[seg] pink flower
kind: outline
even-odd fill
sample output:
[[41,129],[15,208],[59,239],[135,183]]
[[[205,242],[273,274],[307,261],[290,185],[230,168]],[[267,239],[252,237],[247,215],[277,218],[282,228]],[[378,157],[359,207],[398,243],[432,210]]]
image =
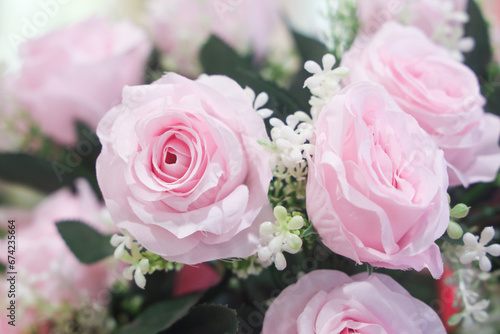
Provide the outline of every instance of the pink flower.
[[421,334],[445,334],[446,332],[438,316],[429,306],[413,297],[400,285],[390,277],[382,274],[373,274],[369,276],[365,273],[360,274],[350,277],[341,272],[332,270],[316,270],[304,276],[295,284],[286,288],[274,301],[266,312],[262,334],[285,333],[289,334],[308,333],[338,333],[342,334],[357,333],[377,333],[398,334],[402,333]]
[[478,182],[489,182],[495,179],[500,165],[500,150],[498,143],[500,132],[500,118],[492,114],[486,114],[483,109],[485,100],[481,95],[477,78],[468,67],[451,59],[445,50],[432,43],[428,38],[417,29],[391,22],[384,25],[368,44],[355,46],[343,57],[343,64],[352,70],[347,82],[371,81],[383,85],[403,110],[415,118],[423,129],[427,131],[442,150],[448,163],[451,186],[462,184],[466,186]]
[[[77,308],[88,302],[106,306],[108,302],[108,290],[119,276],[111,263],[104,261],[89,265],[82,264],[73,254],[59,234],[55,223],[64,220],[79,220],[88,224],[103,233],[113,233],[114,227],[109,219],[104,219],[106,212],[104,206],[98,201],[89,184],[80,179],[77,184],[78,194],[74,194],[68,189],[62,189],[49,196],[36,207],[29,218],[25,215],[8,213],[10,219],[15,219],[16,250],[14,255],[16,260],[15,268],[17,273],[17,299],[18,311],[22,313],[17,315],[17,327],[26,328],[33,325],[39,321],[46,321],[50,319],[43,319],[47,314],[39,311],[49,304],[53,308],[68,306]],[[7,251],[0,253],[2,263],[8,263]],[[0,241],[0,248],[7,250],[7,238]],[[5,276],[1,280],[2,284],[6,284]],[[0,290],[6,289],[4,285]]]
[[396,104],[382,87],[369,83],[362,83],[347,87],[332,99],[321,111],[316,127],[316,147],[313,159],[309,164],[309,172],[306,191],[306,207],[310,219],[325,245],[335,252],[352,259],[358,263],[367,262],[374,266],[395,269],[413,268],[420,271],[426,266],[436,278],[442,274],[443,266],[438,245],[434,243],[446,230],[449,220],[449,207],[446,193],[448,182],[443,154],[412,117],[402,112]]
[[465,12],[467,8],[467,0],[418,0],[414,1],[386,0],[358,0],[358,18],[360,22],[362,33],[370,35],[376,33],[383,24],[389,21],[396,21],[418,27],[427,34],[427,36],[432,37],[439,25],[450,19],[448,16],[450,12],[447,7],[451,5],[451,12]]
[[263,58],[269,46],[270,36],[279,19],[279,0],[226,1],[184,0],[154,0],[149,3],[148,23],[155,43],[166,56],[169,61],[167,65],[184,74],[191,76],[197,75],[200,71],[197,61],[199,51],[211,34],[216,35],[237,50],[245,52],[252,48],[258,58]]
[[267,192],[272,175],[269,165],[269,155],[256,141],[267,138],[263,121],[254,110],[251,101],[243,90],[235,81],[223,76],[205,76],[193,81],[171,72],[149,86],[125,87],[123,95],[123,102],[106,114],[98,127],[98,134],[104,147],[97,161],[97,176],[108,208],[118,227],[127,230],[146,248],[170,261],[192,264],[228,257],[246,257],[255,253],[258,240],[258,224],[266,219],[257,217],[261,211],[268,212]]
[[41,38],[29,41],[21,46],[21,56],[24,62],[19,77],[13,84],[13,94],[20,104],[32,117],[44,133],[62,144],[72,144],[76,141],[75,122],[80,120],[94,129],[106,111],[118,102],[124,85],[141,84],[144,69],[151,47],[144,33],[136,27],[128,23],[112,25],[103,19],[94,18],[69,28],[56,30]]

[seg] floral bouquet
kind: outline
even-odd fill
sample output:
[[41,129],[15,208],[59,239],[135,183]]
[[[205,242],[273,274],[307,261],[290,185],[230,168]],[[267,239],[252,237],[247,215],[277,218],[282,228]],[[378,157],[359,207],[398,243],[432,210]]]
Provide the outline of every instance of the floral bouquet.
[[[426,333],[500,333],[500,235],[494,231],[500,216],[500,98],[500,6],[495,0],[328,0],[313,2],[266,0],[139,0],[119,4],[135,7],[119,15],[94,17],[54,30],[40,37],[9,36],[18,45],[22,64],[19,70],[5,72],[0,85],[1,148],[0,161],[2,316],[1,333],[266,333]],[[56,13],[64,1],[48,1],[43,10]]]

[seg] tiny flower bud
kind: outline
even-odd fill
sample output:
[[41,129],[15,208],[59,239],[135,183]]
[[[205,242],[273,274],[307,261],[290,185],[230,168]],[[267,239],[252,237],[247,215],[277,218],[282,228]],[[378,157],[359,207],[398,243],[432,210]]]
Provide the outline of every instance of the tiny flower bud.
[[450,238],[456,240],[461,238],[463,234],[463,231],[460,225],[457,223],[453,221],[450,221],[447,229],[447,233]]
[[466,204],[460,203],[453,207],[450,212],[450,216],[458,219],[466,217],[468,215],[469,211],[470,208],[465,205]]

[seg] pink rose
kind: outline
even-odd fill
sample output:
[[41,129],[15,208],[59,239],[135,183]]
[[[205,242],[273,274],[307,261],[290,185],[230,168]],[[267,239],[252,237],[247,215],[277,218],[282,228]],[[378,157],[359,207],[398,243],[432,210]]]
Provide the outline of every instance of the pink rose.
[[382,87],[369,83],[362,83],[347,87],[332,99],[321,111],[316,127],[316,145],[314,158],[310,161],[306,192],[306,207],[310,220],[321,237],[324,244],[336,253],[350,258],[358,263],[367,262],[374,266],[395,269],[413,268],[420,271],[426,266],[436,279],[443,273],[443,267],[439,247],[434,243],[446,230],[449,220],[449,207],[446,193],[448,181],[443,153],[412,117],[402,112],[396,104]]
[[[83,303],[88,302],[97,303],[104,307],[108,302],[107,291],[120,275],[110,262],[103,261],[90,265],[81,264],[60,236],[55,223],[64,220],[81,220],[103,233],[114,233],[114,227],[110,219],[106,217],[105,207],[99,202],[89,184],[79,179],[77,183],[78,195],[73,194],[69,189],[63,189],[52,194],[36,206],[30,217],[10,212],[8,218],[15,220],[16,242],[17,246],[15,251],[18,294],[16,298],[21,314],[16,315],[18,327],[26,328],[46,319],[37,319],[47,315],[38,311],[46,305],[56,308],[64,305],[76,308],[81,307]],[[0,241],[0,248],[6,250],[0,254],[2,263],[7,263],[7,238]],[[6,285],[6,279],[2,276],[1,283]]]
[[32,117],[44,133],[62,144],[73,144],[76,140],[74,123],[78,120],[95,129],[100,119],[109,108],[118,103],[123,87],[128,84],[141,84],[144,69],[151,47],[144,33],[136,27],[128,23],[112,25],[103,19],[94,18],[69,28],[56,30],[41,38],[29,41],[21,46],[21,56],[24,62],[19,77],[13,85],[13,94],[20,104]]
[[98,134],[104,147],[97,161],[97,177],[108,208],[118,227],[127,230],[146,248],[170,261],[194,264],[222,258],[251,256],[255,251],[258,240],[258,224],[264,220],[257,217],[262,210],[268,213],[267,191],[272,175],[269,165],[269,155],[256,141],[267,138],[264,123],[252,107],[252,103],[244,91],[235,81],[223,76],[204,76],[194,81],[171,72],[149,86],[125,87],[123,95],[123,102],[106,114],[98,127]]
[[432,37],[441,24],[449,20],[449,12],[465,12],[467,8],[467,0],[418,0],[414,1],[396,0],[359,0],[357,11],[362,33],[370,35],[377,32],[380,27],[386,22],[391,21],[396,21],[417,27],[426,33],[428,37]]
[[295,284],[286,288],[274,301],[266,312],[262,334],[285,333],[289,334],[308,333],[332,333],[347,334],[351,333],[420,334],[445,334],[446,332],[437,314],[428,305],[413,297],[391,277],[381,274],[373,274],[369,277],[365,272],[351,277],[342,272],[333,270],[316,270],[304,276]]
[[148,23],[155,43],[162,52],[166,55],[168,60],[167,65],[177,71],[190,76],[196,76],[200,71],[197,61],[199,51],[212,33],[216,35],[237,50],[246,52],[252,48],[258,58],[263,58],[269,47],[270,36],[279,19],[279,0],[225,1],[183,0],[153,0],[148,5]]
[[427,131],[442,150],[448,163],[451,186],[462,184],[467,187],[470,183],[489,182],[495,179],[500,165],[500,150],[498,143],[500,132],[500,118],[492,114],[486,114],[483,109],[485,100],[481,95],[477,78],[473,72],[466,66],[453,60],[445,50],[432,43],[428,38],[417,29],[391,22],[384,25],[369,43],[359,48],[355,44],[343,59],[343,64],[351,69],[351,73],[346,82],[372,81],[383,85],[389,93],[404,111],[414,117],[423,129]]

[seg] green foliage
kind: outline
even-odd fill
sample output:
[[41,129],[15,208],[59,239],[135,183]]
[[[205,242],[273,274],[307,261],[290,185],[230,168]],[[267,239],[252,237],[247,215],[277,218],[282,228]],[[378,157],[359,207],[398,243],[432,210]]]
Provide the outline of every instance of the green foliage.
[[0,178],[6,181],[20,184],[31,187],[37,190],[48,193],[56,190],[62,186],[66,186],[71,185],[74,180],[76,175],[72,174],[63,175],[61,179],[58,178],[50,162],[41,158],[23,153],[0,153]]
[[196,307],[182,319],[178,322],[169,330],[165,333],[174,334],[236,334],[238,329],[238,321],[236,311],[225,306],[219,305],[209,305],[205,304]]
[[172,326],[177,321],[187,314],[190,308],[194,306],[198,301],[201,295],[195,294],[183,297],[169,300],[157,303],[149,307],[143,312],[131,323],[121,328],[118,332],[118,334],[155,334]]
[[113,254],[115,248],[110,245],[110,235],[103,235],[87,224],[77,221],[63,221],[58,223],[57,224],[57,228],[61,236],[75,256],[77,257],[79,261],[85,264],[91,264],[99,261]]
[[479,7],[474,0],[469,0],[467,10],[469,17],[469,21],[465,27],[465,35],[468,36],[473,37],[475,42],[475,47],[471,52],[465,55],[465,64],[469,66],[476,74],[480,78],[487,78],[488,74],[488,66],[492,59],[492,51],[490,43],[490,39],[487,22],[486,23]]
[[322,62],[322,58],[328,51],[325,45],[317,40],[305,36],[297,32],[293,32],[293,37],[301,59],[301,67],[289,89],[288,93],[296,98],[299,104],[300,110],[308,112],[310,108],[309,103],[311,96],[309,89],[304,89],[304,82],[311,74],[306,71],[303,67],[303,65],[306,61],[311,60],[321,64]]
[[36,154],[18,153],[0,153],[0,179],[9,182],[19,184],[30,187],[41,192],[50,193],[63,187],[73,187],[74,181],[78,178],[84,178],[90,183],[98,197],[102,197],[97,181],[95,170],[95,162],[101,150],[101,145],[95,133],[84,124],[79,122],[75,124],[78,139],[74,147],[63,147],[59,146],[46,137],[42,141],[43,145]]
[[266,92],[269,96],[269,101],[266,107],[272,109],[274,112],[273,116],[284,120],[290,114],[301,108],[295,97],[289,95],[286,91],[275,84],[265,80],[259,75],[249,59],[239,55],[218,37],[212,36],[204,46],[200,53],[200,59],[205,73],[211,75],[219,74],[228,76],[236,81],[243,87],[247,86],[253,89],[255,93]]

